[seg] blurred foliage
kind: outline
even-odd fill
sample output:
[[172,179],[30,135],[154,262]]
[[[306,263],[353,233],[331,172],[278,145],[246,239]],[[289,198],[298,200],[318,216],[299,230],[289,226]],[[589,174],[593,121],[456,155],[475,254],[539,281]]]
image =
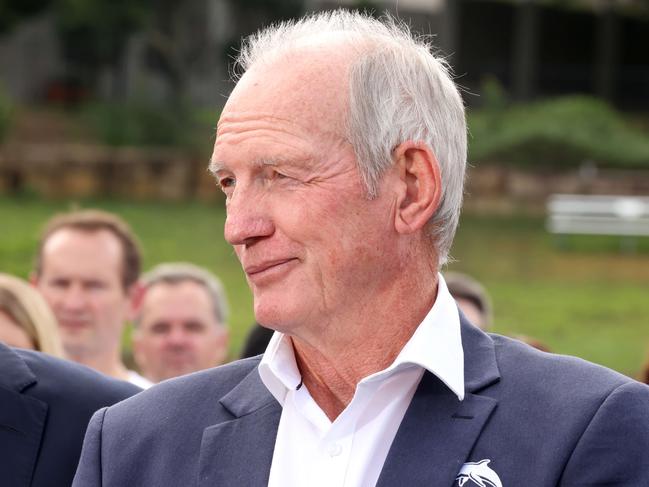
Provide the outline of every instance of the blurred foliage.
[[0,34],[10,30],[16,24],[23,20],[34,16],[46,10],[53,2],[53,0],[0,0]]
[[[236,56],[241,46],[242,39],[257,31],[260,27],[278,23],[301,16],[304,12],[305,0],[240,0],[230,3],[233,29],[231,36],[224,44],[223,55],[223,61],[230,63]],[[241,75],[240,66],[233,65],[232,69],[235,76]]]
[[259,11],[267,13],[273,16],[276,20],[290,18],[300,14],[303,6],[303,0],[237,0],[236,4],[238,8],[250,11]]
[[13,105],[9,97],[5,92],[4,88],[0,83],[0,142],[2,142],[8,131],[11,125],[13,112]]
[[487,76],[482,83],[482,94],[483,108],[491,114],[501,113],[508,106],[508,99],[507,94],[498,79],[492,76]]
[[91,128],[102,143],[113,146],[171,146],[201,149],[209,144],[219,113],[194,109],[183,103],[166,105],[152,101],[141,95],[123,103],[93,102],[81,109],[80,116]]
[[484,107],[469,114],[470,140],[470,158],[472,162],[484,160],[523,165],[542,165],[552,167],[578,166],[585,161],[592,161],[602,166],[621,167],[649,167],[649,134],[629,125],[620,114],[602,100],[584,96],[569,96],[534,103],[508,106],[505,95],[495,82],[489,80],[484,87]]
[[74,78],[92,82],[100,68],[115,67],[120,61],[130,35],[144,26],[154,9],[154,0],[0,0],[0,33],[7,31],[19,22],[46,12],[51,13],[55,18],[61,38],[64,53],[71,69],[68,75]]
[[353,7],[355,9],[369,14],[376,18],[377,18],[382,14],[382,10],[375,0],[358,0],[354,2]]
[[114,64],[118,62],[124,50],[130,34],[142,27],[151,13],[151,0],[112,0],[108,2],[104,0],[55,0],[54,7],[66,57],[78,70],[88,73],[108,64]]

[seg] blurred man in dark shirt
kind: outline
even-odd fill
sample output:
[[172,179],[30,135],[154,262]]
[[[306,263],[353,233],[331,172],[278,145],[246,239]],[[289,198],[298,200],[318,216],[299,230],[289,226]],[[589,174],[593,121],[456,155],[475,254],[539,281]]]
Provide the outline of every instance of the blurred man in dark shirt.
[[86,367],[37,352],[10,348],[0,342],[0,485],[15,487],[64,487],[71,484],[80,455],[83,439],[89,419],[97,409],[114,404],[140,391],[135,385],[108,378]]

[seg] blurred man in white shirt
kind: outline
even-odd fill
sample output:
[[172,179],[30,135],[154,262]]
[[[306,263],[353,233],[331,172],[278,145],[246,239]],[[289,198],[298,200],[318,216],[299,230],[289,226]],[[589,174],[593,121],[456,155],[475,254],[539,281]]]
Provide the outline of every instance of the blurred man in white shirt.
[[61,338],[67,358],[95,369],[107,375],[130,382],[144,389],[152,384],[133,370],[128,370],[121,358],[122,334],[127,321],[132,315],[134,300],[138,293],[138,280],[141,263],[140,250],[136,239],[126,222],[116,215],[98,210],[81,210],[55,216],[46,225],[39,244],[32,280],[50,306],[58,320]]

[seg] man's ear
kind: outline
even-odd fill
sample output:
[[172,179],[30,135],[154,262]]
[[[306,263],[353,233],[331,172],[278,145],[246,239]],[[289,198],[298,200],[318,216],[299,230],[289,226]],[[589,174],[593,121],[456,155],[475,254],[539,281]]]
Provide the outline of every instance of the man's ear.
[[143,345],[142,341],[143,339],[141,335],[138,331],[138,329],[134,329],[131,338],[131,343],[133,358],[139,370],[141,370],[146,367],[146,355],[142,351]]
[[404,234],[413,233],[423,228],[438,208],[441,198],[441,175],[438,161],[429,146],[423,142],[408,141],[399,145],[393,152],[396,167],[402,183],[398,195],[395,216],[395,227],[398,232]]
[[30,283],[32,287],[37,288],[38,286],[38,281],[39,281],[37,273],[32,271],[29,275],[29,283]]
[[131,286],[127,291],[130,303],[128,320],[129,319],[131,322],[140,310],[143,302],[144,296],[146,289],[142,282],[138,280],[133,284]]
[[221,326],[221,333],[220,333],[217,339],[217,346],[215,347],[216,363],[215,365],[220,365],[226,362],[228,357],[229,351],[230,334],[228,325],[218,325]]

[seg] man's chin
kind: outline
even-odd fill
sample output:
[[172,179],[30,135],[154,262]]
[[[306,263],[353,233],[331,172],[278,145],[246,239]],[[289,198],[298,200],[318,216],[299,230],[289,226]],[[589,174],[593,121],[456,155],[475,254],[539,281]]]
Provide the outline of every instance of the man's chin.
[[63,346],[65,353],[67,357],[73,360],[78,360],[84,357],[89,356],[93,354],[93,348],[89,345],[87,340],[80,340],[78,335],[70,337],[62,334],[62,338]]
[[291,303],[284,302],[263,298],[255,299],[254,306],[254,313],[257,323],[263,324],[264,327],[280,331],[291,327],[291,323],[297,321],[294,316],[298,314]]
[[92,333],[92,326],[87,323],[68,323],[62,322],[59,326],[59,330],[62,340],[67,343],[82,345],[89,340],[88,336]]

